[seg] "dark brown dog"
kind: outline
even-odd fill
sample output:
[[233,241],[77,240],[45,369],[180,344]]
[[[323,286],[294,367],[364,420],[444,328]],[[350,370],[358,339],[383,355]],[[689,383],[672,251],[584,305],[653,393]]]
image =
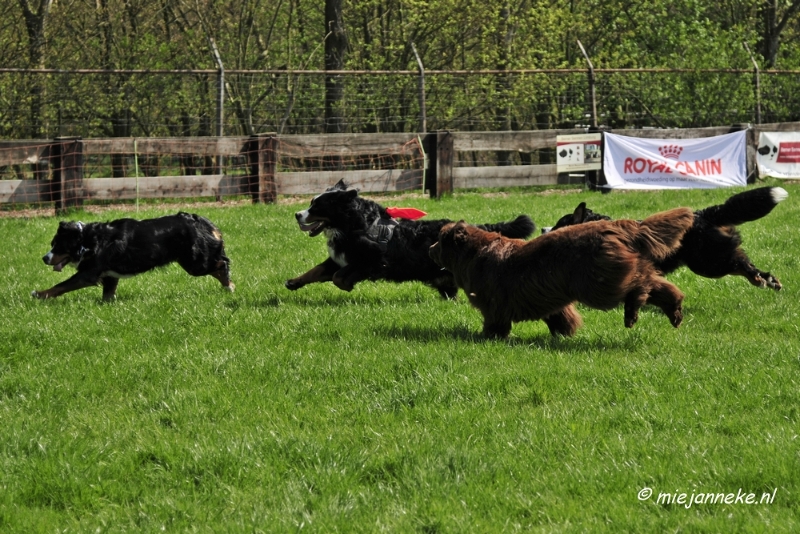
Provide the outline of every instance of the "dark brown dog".
[[679,208],[653,215],[640,223],[632,220],[600,221],[565,228],[529,241],[505,238],[496,233],[487,232],[461,222],[449,224],[441,230],[438,242],[431,247],[430,256],[437,264],[453,273],[457,285],[466,292],[471,303],[484,315],[484,334],[490,337],[507,338],[513,322],[543,319],[552,334],[573,335],[582,322],[573,302],[580,302],[592,308],[609,310],[625,302],[625,327],[631,327],[638,321],[638,311],[646,302],[660,307],[675,327],[681,324],[683,293],[659,274],[654,265],[680,245],[680,240],[693,223],[693,211],[687,208]]

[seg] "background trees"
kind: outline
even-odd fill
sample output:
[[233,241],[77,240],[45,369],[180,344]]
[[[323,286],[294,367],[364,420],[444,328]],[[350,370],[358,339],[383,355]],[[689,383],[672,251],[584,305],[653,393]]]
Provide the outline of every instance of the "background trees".
[[[71,69],[208,69],[210,73],[179,76],[125,74],[85,76],[0,74],[0,135],[18,137],[92,132],[96,135],[204,135],[213,131],[215,64],[209,49],[209,38],[215,39],[227,70],[302,69],[416,70],[411,42],[415,43],[427,70],[582,68],[586,66],[575,43],[582,40],[596,67],[751,68],[750,59],[741,42],[749,42],[763,68],[800,69],[797,39],[800,28],[800,1],[754,0],[572,0],[568,2],[509,0],[488,3],[475,0],[328,0],[323,4],[306,0],[21,0],[0,6],[0,67]],[[244,74],[227,77],[227,133],[249,134],[267,129],[286,131],[361,131],[412,130],[416,124],[415,81],[405,77],[371,77],[354,80],[331,77]],[[573,122],[583,114],[580,91],[568,77],[518,79],[513,76],[468,78],[428,77],[429,117],[460,128],[515,128],[550,127]],[[655,125],[666,125],[657,103],[698,100],[727,100],[738,109],[739,95],[751,90],[748,80],[733,83],[729,80],[685,77],[632,84],[631,78],[607,78],[608,92],[602,94],[605,113],[621,124],[630,123],[632,106]],[[711,121],[722,112],[716,109],[699,121]],[[357,109],[359,118],[343,118]],[[679,113],[696,118],[687,108]]]

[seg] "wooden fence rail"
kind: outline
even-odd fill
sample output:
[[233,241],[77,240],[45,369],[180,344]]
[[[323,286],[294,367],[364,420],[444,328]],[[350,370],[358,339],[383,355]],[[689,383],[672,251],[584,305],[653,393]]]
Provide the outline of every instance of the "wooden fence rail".
[[[0,169],[29,164],[33,169],[33,179],[0,179],[0,203],[22,204],[53,203],[57,211],[82,205],[85,200],[110,201],[155,198],[250,196],[253,202],[273,203],[279,195],[316,194],[342,178],[365,192],[416,190],[426,189],[435,198],[463,188],[550,185],[558,184],[559,176],[555,164],[468,167],[458,165],[457,153],[526,152],[555,148],[557,135],[586,133],[583,129],[499,132],[437,132],[419,135],[411,133],[280,136],[272,133],[248,137],[186,138],[123,138],[101,139],[62,138],[30,141],[0,141]],[[84,176],[85,159],[110,154],[198,156],[212,162],[203,175],[88,178]],[[337,158],[399,153],[410,148],[415,149],[425,163],[411,169],[381,168],[362,170],[277,171],[280,158]],[[778,123],[753,126],[746,125],[685,129],[625,130],[618,132],[629,136],[672,139],[708,137],[748,128],[748,171],[754,171],[758,136],[761,131],[800,131],[800,123]],[[237,158],[245,163],[240,174],[225,174],[219,163],[221,157]]]

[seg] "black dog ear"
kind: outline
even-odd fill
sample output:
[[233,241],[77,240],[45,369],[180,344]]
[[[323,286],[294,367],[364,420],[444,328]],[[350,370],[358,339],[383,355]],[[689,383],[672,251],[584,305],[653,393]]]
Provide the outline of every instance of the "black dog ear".
[[351,199],[352,199],[356,198],[358,194],[358,190],[356,189],[347,189],[345,192],[346,198]]
[[344,180],[345,179],[340,179],[332,188],[332,189],[337,190],[343,190],[341,191],[347,190],[349,186],[348,185]]
[[60,221],[58,230],[76,230],[74,229],[82,230],[83,226],[83,222],[69,221]]
[[579,224],[585,221],[586,213],[586,206],[585,202],[581,202],[576,208],[573,214],[573,224]]

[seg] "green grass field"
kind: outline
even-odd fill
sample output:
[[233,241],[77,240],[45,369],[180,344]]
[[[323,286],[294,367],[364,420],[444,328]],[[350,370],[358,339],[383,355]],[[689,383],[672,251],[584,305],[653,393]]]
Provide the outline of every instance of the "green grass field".
[[[223,231],[238,291],[227,294],[212,277],[192,278],[175,265],[120,282],[116,303],[102,304],[100,288],[88,288],[51,301],[36,301],[29,296],[66,278],[43,264],[58,218],[0,218],[0,260],[4,281],[0,330],[0,532],[276,532],[304,530],[318,532],[796,532],[800,531],[800,330],[800,232],[800,185],[784,185],[791,195],[766,218],[741,226],[745,248],[756,265],[777,275],[785,287],[780,293],[751,287],[742,277],[706,280],[684,269],[668,277],[686,293],[684,324],[676,331],[661,313],[647,308],[633,329],[624,329],[621,309],[605,312],[581,308],[585,325],[573,339],[552,339],[542,321],[516,324],[508,341],[485,341],[478,335],[483,320],[461,294],[456,302],[441,301],[435,291],[421,284],[361,283],[351,294],[321,283],[290,293],[282,282],[310,268],[327,255],[323,236],[311,239],[297,229],[292,214],[306,204],[192,208],[213,220]],[[553,190],[458,194],[439,202],[420,197],[385,199],[384,204],[410,205],[428,211],[430,216],[489,222],[527,213],[545,227],[584,200],[597,212],[634,218],[681,205],[699,208],[724,201],[732,190],[608,194]],[[700,493],[731,494],[733,502],[687,503]],[[110,211],[72,215],[86,222],[131,215]],[[141,218],[177,211],[175,206],[146,206]]]

